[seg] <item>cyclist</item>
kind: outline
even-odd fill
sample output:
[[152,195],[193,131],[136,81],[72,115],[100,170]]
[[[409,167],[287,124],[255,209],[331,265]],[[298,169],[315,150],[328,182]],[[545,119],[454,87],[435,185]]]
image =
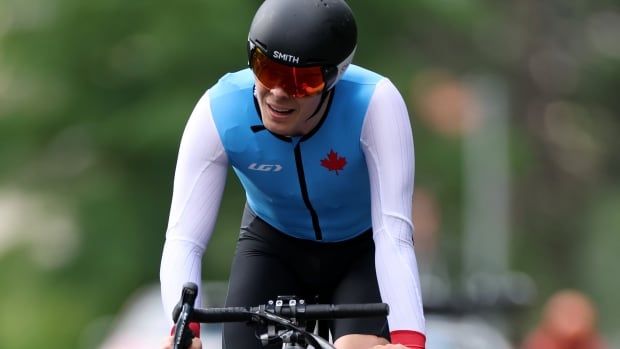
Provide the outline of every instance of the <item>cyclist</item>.
[[[232,166],[245,191],[247,200],[230,275],[226,306],[254,306],[280,295],[294,295],[312,302],[340,304],[347,303],[387,302],[391,307],[388,318],[344,319],[331,321],[329,325],[336,348],[425,348],[424,319],[417,266],[412,241],[411,199],[413,194],[413,142],[409,116],[403,98],[389,79],[351,63],[357,44],[357,30],[352,11],[343,0],[265,0],[254,16],[247,41],[249,69],[225,75],[203,95],[189,118],[181,142],[175,176],[170,216],[162,257],[160,275],[164,309],[170,315],[178,299],[183,283],[190,281],[200,285],[202,256],[213,231],[227,175],[227,166]],[[261,348],[253,329],[243,324],[224,324],[222,345],[227,349]]]

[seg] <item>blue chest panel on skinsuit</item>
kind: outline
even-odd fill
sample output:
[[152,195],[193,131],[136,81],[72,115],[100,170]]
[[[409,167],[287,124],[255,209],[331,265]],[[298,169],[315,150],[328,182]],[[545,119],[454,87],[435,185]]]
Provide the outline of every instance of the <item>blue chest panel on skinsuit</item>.
[[328,113],[313,134],[306,138],[289,138],[279,137],[266,130],[256,131],[251,128],[262,123],[253,99],[254,77],[249,69],[225,75],[208,92],[214,121],[229,160],[246,192],[248,205],[262,219],[280,231],[298,238],[330,242],[350,239],[371,227],[369,179],[365,160],[360,143],[360,134],[370,99],[381,76],[352,64],[336,86]]

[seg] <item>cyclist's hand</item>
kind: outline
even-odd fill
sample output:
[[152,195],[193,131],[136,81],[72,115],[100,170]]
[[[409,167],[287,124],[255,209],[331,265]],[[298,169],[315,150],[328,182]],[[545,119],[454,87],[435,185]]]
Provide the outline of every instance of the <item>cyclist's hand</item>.
[[[168,336],[164,341],[164,345],[163,343],[162,349],[171,349],[173,348],[173,344],[174,336]],[[186,349],[202,349],[202,344],[200,339],[195,337],[192,340],[192,342],[191,347]]]

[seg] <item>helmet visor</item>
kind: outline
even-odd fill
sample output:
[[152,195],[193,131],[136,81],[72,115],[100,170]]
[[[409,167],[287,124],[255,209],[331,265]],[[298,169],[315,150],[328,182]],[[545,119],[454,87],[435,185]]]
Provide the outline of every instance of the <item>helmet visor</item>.
[[294,98],[298,98],[310,96],[321,93],[325,87],[325,81],[321,66],[301,67],[295,67],[279,63],[267,57],[265,53],[257,47],[252,50],[250,57],[250,66],[254,74],[259,82],[268,89],[281,88],[290,96]]

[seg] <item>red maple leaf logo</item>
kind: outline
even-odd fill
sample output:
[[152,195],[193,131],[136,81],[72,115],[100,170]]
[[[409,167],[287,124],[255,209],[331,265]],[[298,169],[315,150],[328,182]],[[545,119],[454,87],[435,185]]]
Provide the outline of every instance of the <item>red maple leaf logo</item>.
[[345,166],[347,162],[345,157],[339,157],[337,152],[335,152],[331,149],[326,158],[321,160],[321,165],[325,167],[330,171],[335,171],[337,176],[338,175],[338,171],[343,169]]

